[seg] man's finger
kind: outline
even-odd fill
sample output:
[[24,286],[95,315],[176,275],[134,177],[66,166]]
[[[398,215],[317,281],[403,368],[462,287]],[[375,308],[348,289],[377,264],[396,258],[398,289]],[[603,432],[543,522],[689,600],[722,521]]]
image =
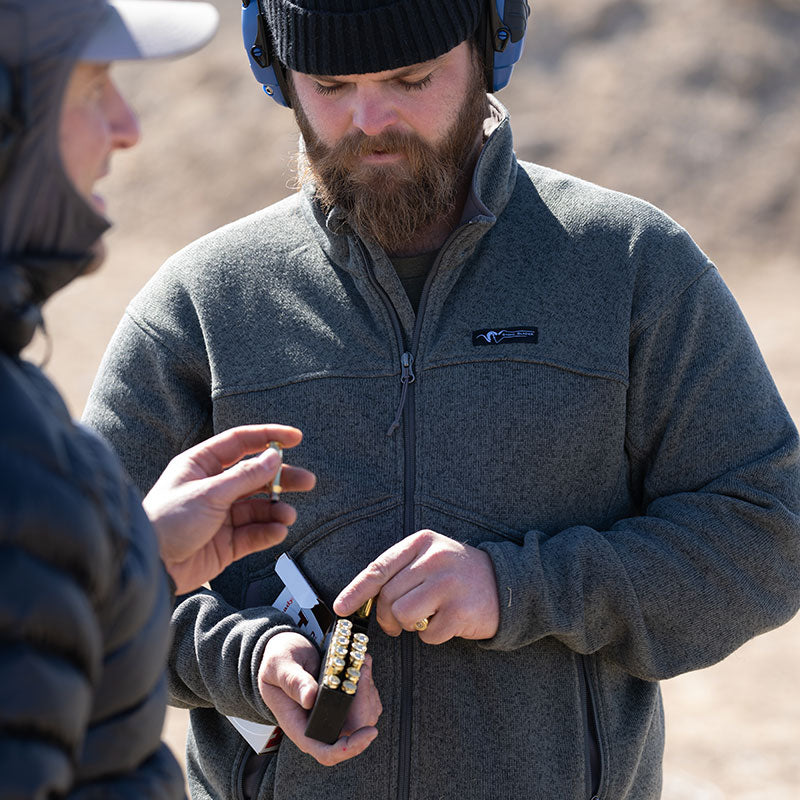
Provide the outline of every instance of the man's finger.
[[[284,464],[282,468],[280,482],[283,493],[311,491],[316,484],[316,475],[305,469]],[[274,472],[268,480],[257,486],[255,490],[249,491],[236,499],[244,499],[253,495],[266,493],[268,485],[274,477]],[[227,476],[229,472],[238,468],[238,465],[221,474]],[[247,464],[257,459],[251,459],[241,464]],[[220,474],[214,477],[221,478]]]
[[328,748],[326,753],[316,757],[320,763],[327,766],[333,766],[358,755],[364,751],[378,735],[378,729],[370,726],[359,729],[349,736],[340,738],[336,743]]
[[[402,602],[408,595],[426,584],[426,579],[423,570],[416,568],[420,563],[416,561],[397,572],[394,577],[383,586],[378,594],[375,608],[376,620],[387,635],[396,636],[404,630],[411,630],[405,617],[401,617],[394,611],[399,602],[401,609],[405,607]],[[423,613],[411,620],[412,627],[415,620],[425,615]]]
[[303,666],[295,662],[283,659],[276,666],[274,674],[269,682],[279,689],[288,697],[304,709],[310,709],[313,705],[317,690],[317,684],[313,677],[305,670]]
[[309,491],[316,485],[316,476],[314,473],[299,467],[284,464],[281,476],[281,485],[284,492]]
[[[214,492],[213,497],[215,503],[225,508],[237,501],[249,497],[254,494],[266,493],[268,486],[274,478],[281,463],[279,454],[271,450],[266,450],[254,458],[243,460],[229,469],[205,479],[207,487]],[[281,486],[284,492],[307,491],[312,490],[316,482],[316,476],[305,469],[284,465],[281,474]]]
[[354,700],[349,712],[342,733],[348,735],[364,727],[372,727],[376,726],[383,710],[379,694],[373,680],[371,655],[367,654],[361,670],[361,674]]
[[252,524],[279,523],[290,527],[296,520],[298,514],[292,506],[284,502],[274,502],[267,498],[250,496],[233,504],[230,509],[230,516],[232,527],[237,528]]
[[203,482],[210,492],[210,496],[216,505],[227,507],[242,498],[264,490],[276,474],[281,462],[280,455],[272,450],[266,450],[258,456],[241,461],[229,469],[205,479]]
[[255,523],[234,529],[232,536],[232,559],[236,561],[246,556],[272,547],[283,541],[288,534],[288,529],[285,525],[275,522],[270,523]]
[[312,757],[324,766],[332,766],[354,757],[364,751],[374,739],[377,734],[377,730],[374,726],[362,727],[348,736],[342,736],[331,746],[305,736],[304,732],[307,722],[307,713],[276,686],[270,685],[262,693],[263,699],[272,712],[287,737],[303,752]]
[[407,538],[391,547],[372,562],[360,573],[339,594],[334,603],[334,612],[340,616],[347,616],[353,613],[370,598],[378,595],[385,584],[392,579],[395,575],[414,561],[418,553],[418,548],[415,542]]
[[295,447],[302,439],[302,432],[294,427],[279,425],[250,425],[233,428],[216,435],[186,451],[189,456],[203,467],[207,474],[212,475],[240,461],[244,456],[258,453],[266,449],[271,441],[277,441],[285,448]]

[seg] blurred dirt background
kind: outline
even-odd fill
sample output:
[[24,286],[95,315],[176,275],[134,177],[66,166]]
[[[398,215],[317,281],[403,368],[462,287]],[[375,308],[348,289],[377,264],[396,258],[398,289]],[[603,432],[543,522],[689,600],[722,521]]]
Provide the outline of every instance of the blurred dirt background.
[[[534,0],[531,33],[511,84],[498,98],[511,110],[518,155],[648,199],[682,223],[717,264],[743,307],[793,417],[800,421],[800,313],[800,0],[575,0]],[[136,151],[115,157],[112,175],[102,187],[118,225],[109,238],[111,256],[100,274],[75,283],[50,304],[47,317],[54,347],[47,370],[66,394],[74,414],[80,414],[101,354],[128,300],[169,254],[207,231],[287,195],[297,138],[291,114],[268,101],[250,75],[239,37],[239,4],[233,0],[216,0],[223,18],[220,33],[207,50],[186,60],[154,66],[118,66],[115,75],[141,115],[144,137]],[[800,791],[800,618],[751,642],[720,665],[664,683],[668,732],[664,800],[790,800]],[[166,734],[177,754],[183,754],[185,716],[170,710]],[[34,360],[46,351],[41,339],[29,351]]]

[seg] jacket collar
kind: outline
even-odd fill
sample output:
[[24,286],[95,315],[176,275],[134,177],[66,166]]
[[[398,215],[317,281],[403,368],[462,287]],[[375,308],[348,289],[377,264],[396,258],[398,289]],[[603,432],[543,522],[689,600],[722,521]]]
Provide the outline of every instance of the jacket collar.
[[[516,181],[517,163],[513,148],[513,140],[508,111],[493,96],[489,94],[490,114],[484,124],[487,137],[480,154],[473,175],[470,192],[462,217],[462,224],[472,221],[482,221],[486,231],[491,227],[504,209],[510,198]],[[302,209],[316,239],[329,258],[339,266],[349,271],[359,270],[359,259],[350,259],[352,230],[346,220],[343,211],[337,207],[325,214],[314,196],[314,184],[308,183],[302,189]],[[370,242],[369,249],[377,247]]]

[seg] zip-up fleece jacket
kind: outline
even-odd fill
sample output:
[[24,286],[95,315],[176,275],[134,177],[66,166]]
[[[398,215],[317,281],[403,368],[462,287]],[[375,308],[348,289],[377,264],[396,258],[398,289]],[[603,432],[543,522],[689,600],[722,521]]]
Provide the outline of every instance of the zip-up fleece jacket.
[[800,454],[798,436],[741,314],[713,265],[678,225],[646,203],[516,159],[505,114],[486,142],[476,168],[466,218],[441,249],[415,315],[391,263],[380,249],[351,232],[335,209],[325,219],[308,190],[211,234],[174,256],[132,303],[110,346],[88,403],[87,420],[109,438],[142,488],[148,487],[173,455],[210,434],[242,423],[283,422],[303,428],[304,442],[286,456],[318,474],[318,487],[292,501],[300,514],[285,543],[233,565],[206,589],[182,599],[173,616],[174,642],[169,666],[171,701],[192,711],[187,768],[194,798],[238,798],[249,748],[222,714],[271,721],[257,689],[257,668],[268,638],[293,626],[272,604],[282,588],[273,563],[286,550],[328,603],[372,559],[406,535],[425,527],[487,551],[494,565],[500,604],[499,630],[492,640],[425,645],[414,633],[391,639],[373,625],[370,647],[383,708],[378,737],[362,755],[333,768],[322,767],[284,738],[256,793],[259,800],[459,800],[481,798],[650,800],[659,796],[664,729],[658,680],[716,663],[748,639],[791,618],[800,601]]

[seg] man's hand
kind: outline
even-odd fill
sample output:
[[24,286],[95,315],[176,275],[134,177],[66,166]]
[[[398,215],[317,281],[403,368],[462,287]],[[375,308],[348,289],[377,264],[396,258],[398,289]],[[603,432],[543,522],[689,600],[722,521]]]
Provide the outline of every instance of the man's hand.
[[[193,590],[216,576],[237,559],[282,542],[296,517],[294,509],[287,504],[252,495],[263,492],[276,474],[280,461],[277,453],[265,450],[271,441],[279,441],[285,449],[301,442],[302,434],[297,428],[275,425],[254,425],[230,429],[180,454],[174,458],[143,501],[143,506],[157,533],[161,557],[180,594]],[[315,475],[305,470],[284,465],[281,476],[283,491],[308,491],[315,485]],[[254,453],[262,453],[254,458],[241,460]]]
[[310,755],[324,766],[332,766],[358,755],[365,750],[378,734],[376,725],[382,711],[382,705],[372,678],[372,658],[367,655],[362,668],[357,690],[340,738],[335,744],[328,745],[304,736],[309,711],[313,707],[318,689],[316,678],[320,664],[319,654],[315,647],[300,634],[285,632],[273,636],[267,643],[259,671],[259,687],[262,698],[286,736],[302,751]]
[[406,538],[387,550],[358,575],[339,595],[334,604],[334,612],[341,616],[349,615],[368,599],[377,595],[376,613],[378,622],[387,634],[397,637],[402,630],[415,631],[415,622],[428,618],[428,627],[419,636],[428,644],[440,644],[454,637],[469,639],[488,639],[496,634],[499,623],[499,603],[494,569],[489,556],[484,552],[429,530],[422,530]]

